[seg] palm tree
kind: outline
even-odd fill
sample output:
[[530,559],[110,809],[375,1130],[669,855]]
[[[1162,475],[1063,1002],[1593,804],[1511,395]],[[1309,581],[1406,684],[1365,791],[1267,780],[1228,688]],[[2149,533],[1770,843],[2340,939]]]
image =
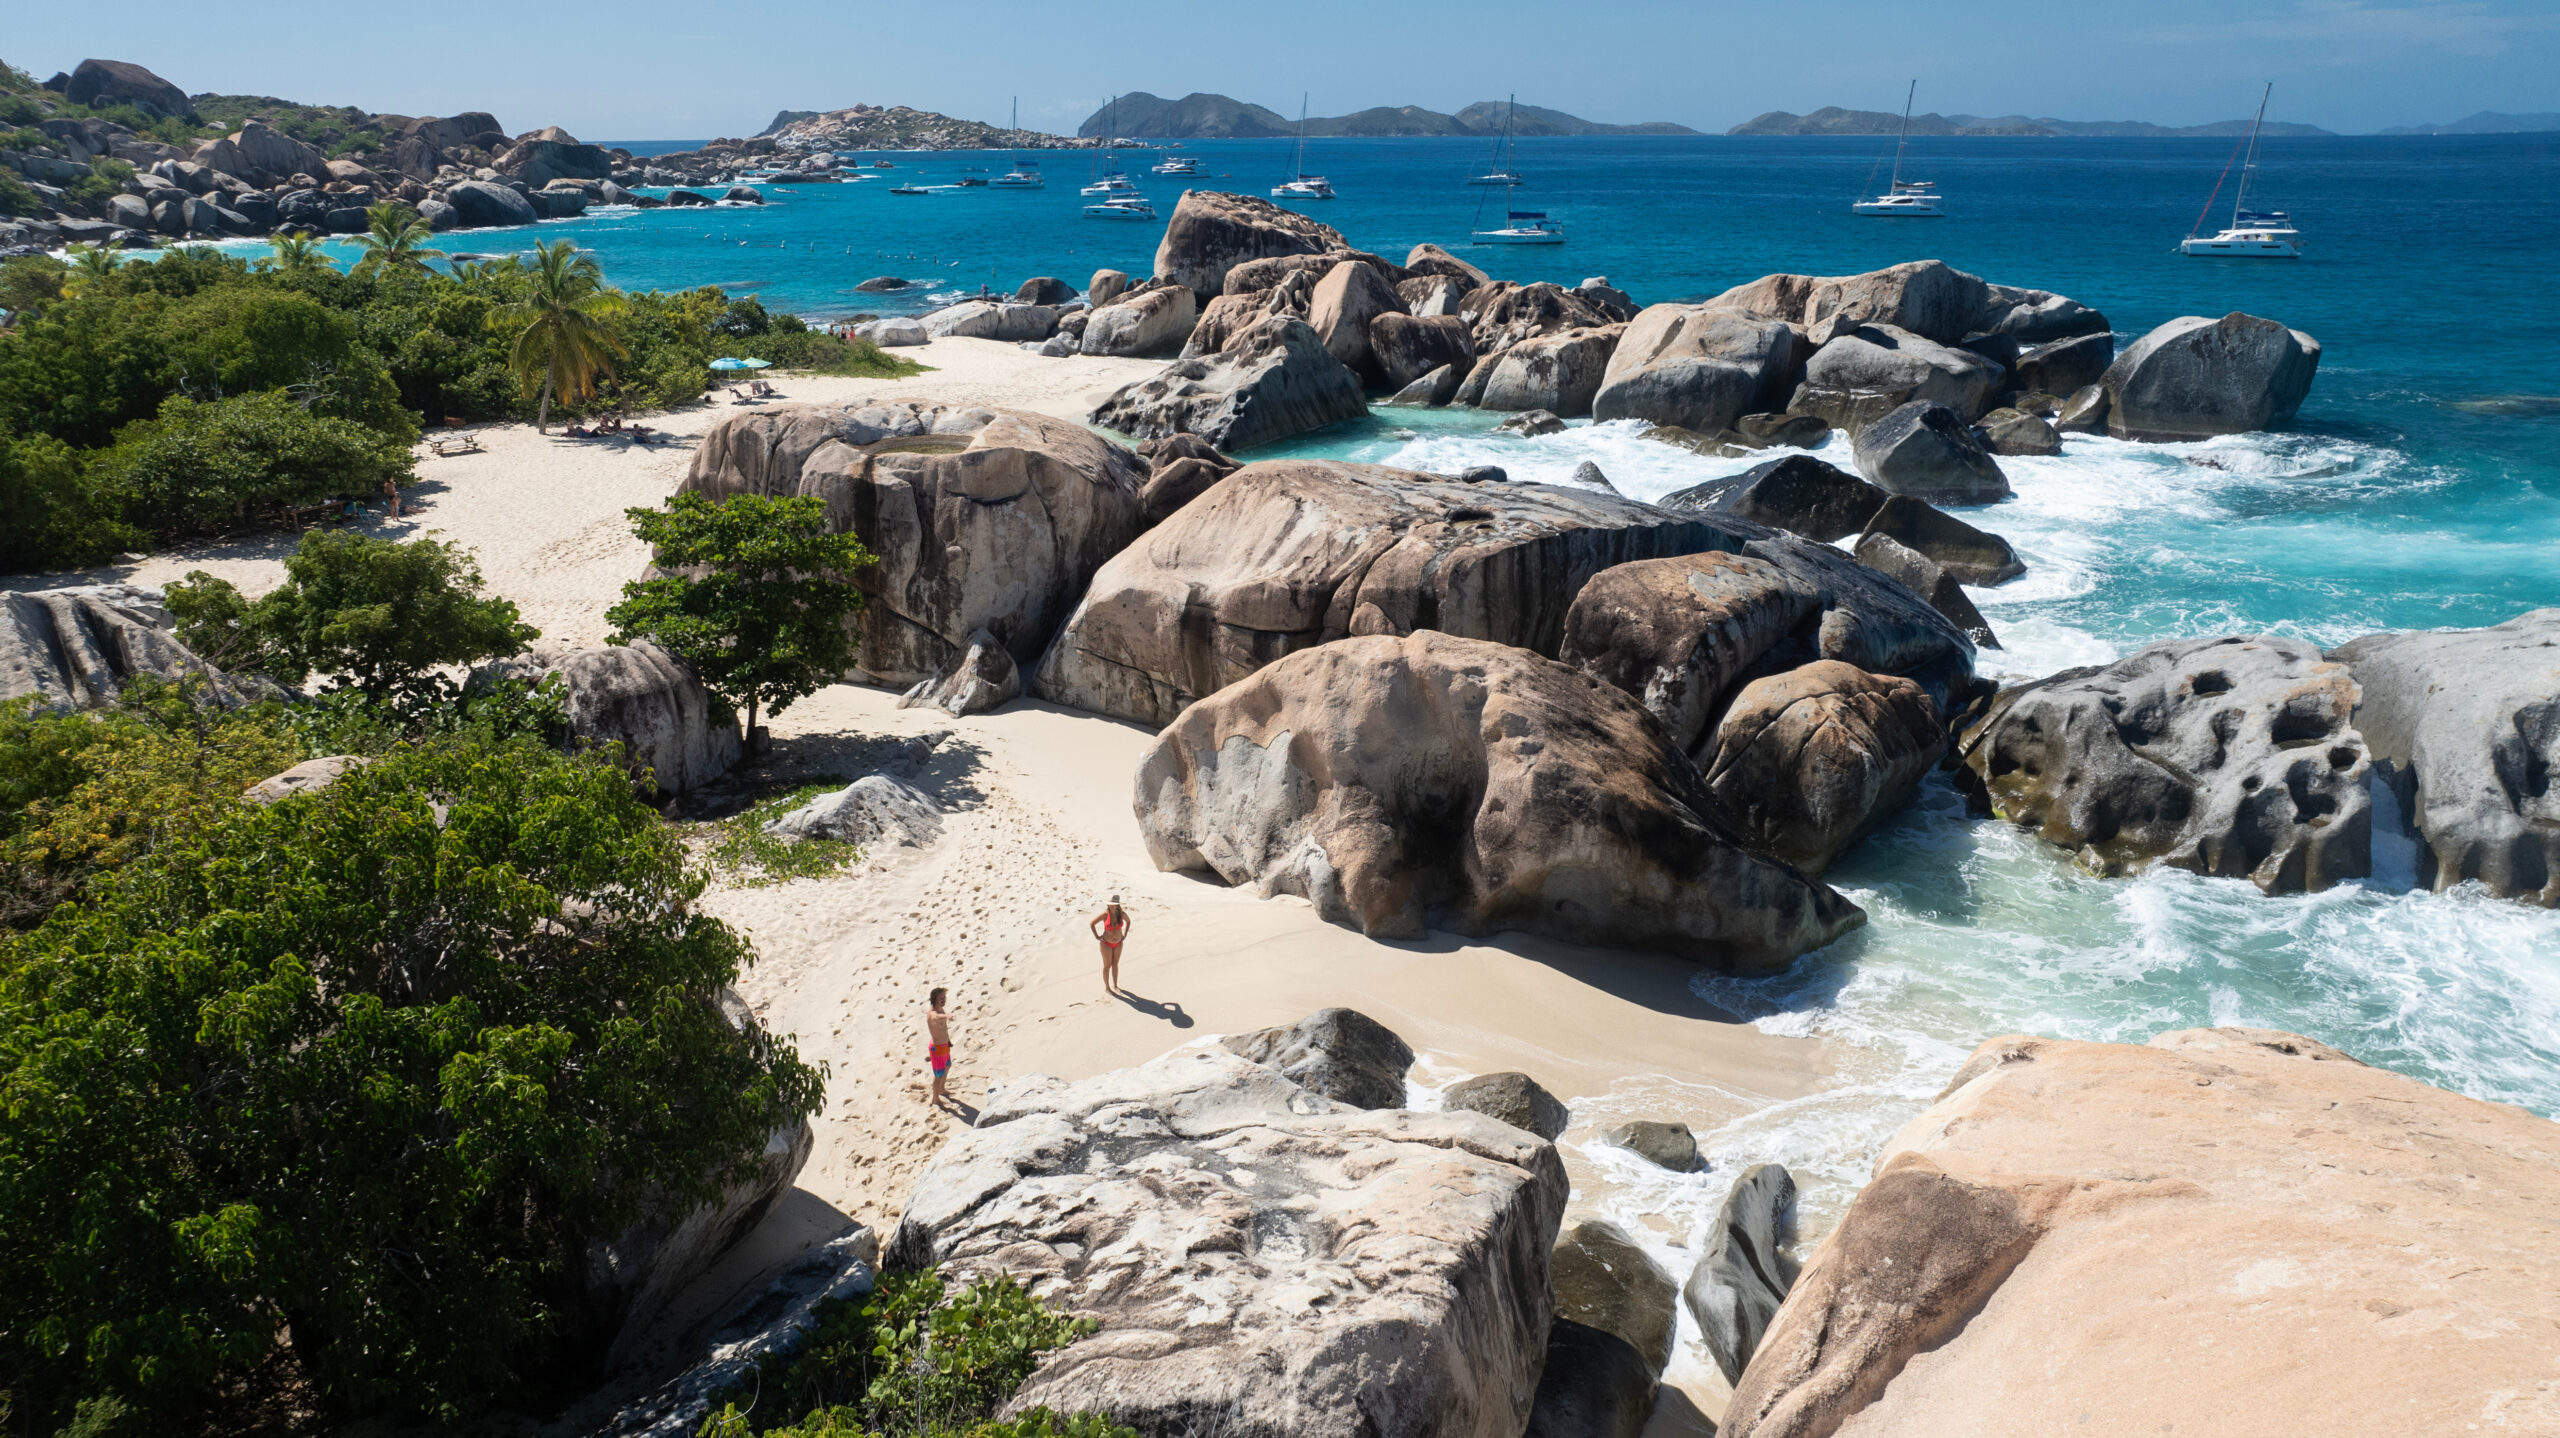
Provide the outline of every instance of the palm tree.
[[275,236],[271,242],[274,252],[268,264],[277,272],[292,275],[333,268],[318,240],[312,236],[300,233],[284,233]]
[[72,260],[72,273],[64,287],[66,293],[75,293],[112,275],[120,264],[113,252],[101,246],[75,244],[67,248]]
[[427,246],[433,228],[408,206],[386,200],[368,208],[369,230],[354,241],[365,253],[354,268],[358,275],[377,268],[426,271],[428,259],[444,258],[444,253]]
[[536,245],[533,264],[525,268],[528,297],[496,310],[493,322],[517,329],[509,360],[520,382],[530,389],[539,381],[538,431],[547,433],[548,408],[555,395],[565,404],[577,404],[592,396],[599,377],[610,377],[626,351],[605,323],[627,307],[623,296],[607,287],[594,259],[580,255],[568,240]]

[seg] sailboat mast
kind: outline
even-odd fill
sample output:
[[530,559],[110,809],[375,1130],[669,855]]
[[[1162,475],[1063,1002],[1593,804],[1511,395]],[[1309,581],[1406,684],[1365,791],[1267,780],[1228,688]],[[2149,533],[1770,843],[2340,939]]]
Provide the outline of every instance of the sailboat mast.
[[1889,193],[1899,192],[1899,171],[1907,139],[1908,125],[1913,102],[1916,97],[1916,77],[1912,82],[1906,97],[1906,106],[1897,143],[1896,156]]
[[1301,117],[1293,155],[1292,173],[1291,179],[1303,179],[1303,155],[1304,133],[1308,104],[1308,92],[1302,92],[1302,102]]
[[2265,111],[2271,94],[2272,82],[2268,82],[2262,97],[2261,105],[2253,122],[2241,179],[2235,198],[2232,227],[2239,228],[2249,181],[2254,170],[2256,149]]

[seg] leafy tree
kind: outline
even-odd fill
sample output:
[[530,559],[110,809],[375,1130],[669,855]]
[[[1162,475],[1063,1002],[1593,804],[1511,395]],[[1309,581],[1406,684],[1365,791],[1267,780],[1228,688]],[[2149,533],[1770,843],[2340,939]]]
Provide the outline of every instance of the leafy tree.
[[339,687],[354,688],[377,700],[443,694],[435,668],[520,652],[539,632],[521,621],[512,601],[481,597],[482,578],[469,553],[453,543],[424,539],[403,543],[342,531],[312,530],[286,560],[287,579],[253,603],[226,581],[196,570],[165,591],[180,639],[211,662],[299,683],[315,671],[339,676]]
[[23,573],[95,563],[145,542],[141,533],[125,523],[92,484],[84,457],[57,439],[42,434],[13,438],[0,428],[0,572]]
[[360,273],[381,268],[425,270],[429,259],[443,258],[443,252],[429,247],[433,228],[411,208],[393,201],[384,201],[367,208],[369,232],[356,238],[356,244],[366,252],[355,267]]
[[715,998],[752,956],[743,937],[699,911],[680,841],[638,798],[613,754],[572,757],[518,743],[421,746],[351,770],[325,790],[264,807],[237,804],[95,883],[17,947],[0,976],[0,1276],[0,1376],[35,1433],[53,1431],[85,1401],[114,1397],[161,1432],[243,1427],[221,1409],[279,1391],[337,1424],[373,1412],[455,1423],[494,1402],[585,1373],[600,1336],[571,1327],[592,1240],[620,1232],[652,1203],[700,1204],[753,1170],[774,1128],[816,1111],[821,1077],[771,1034],[726,1020]]
[[409,478],[415,465],[407,440],[354,422],[312,413],[279,391],[202,403],[181,396],[168,399],[157,418],[128,426],[98,462],[98,481],[139,525],[167,535],[212,532],[266,518],[284,507],[377,493],[384,482]]
[[509,364],[528,392],[539,386],[538,431],[546,433],[550,404],[555,396],[573,407],[592,397],[598,378],[610,375],[628,352],[608,327],[608,319],[628,309],[625,299],[605,286],[600,268],[591,257],[578,255],[570,242],[564,240],[536,246],[534,264],[526,270],[527,295],[498,311],[498,322],[515,330]]
[[708,689],[746,712],[750,736],[761,708],[778,714],[792,702],[841,679],[857,655],[850,621],[864,603],[852,575],[874,561],[853,535],[832,532],[821,499],[738,494],[720,503],[692,493],[675,495],[664,510],[628,509],[637,536],[652,546],[661,576],[624,585],[625,599],[607,612],[616,644],[643,637],[694,665]]

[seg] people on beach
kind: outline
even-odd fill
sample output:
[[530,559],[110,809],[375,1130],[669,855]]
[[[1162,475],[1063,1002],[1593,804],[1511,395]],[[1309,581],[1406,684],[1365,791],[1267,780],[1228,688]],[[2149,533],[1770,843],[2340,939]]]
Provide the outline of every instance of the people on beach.
[[386,478],[382,484],[387,503],[388,517],[397,521],[402,515],[402,498],[396,479]]
[[1106,993],[1118,994],[1118,971],[1123,944],[1132,926],[1132,920],[1116,894],[1110,897],[1105,909],[1092,920],[1090,929],[1100,946]]
[[950,1101],[945,1082],[953,1059],[946,1002],[947,990],[937,985],[930,991],[927,1024],[929,1041],[928,1058],[932,1076],[929,1103],[939,1105]]

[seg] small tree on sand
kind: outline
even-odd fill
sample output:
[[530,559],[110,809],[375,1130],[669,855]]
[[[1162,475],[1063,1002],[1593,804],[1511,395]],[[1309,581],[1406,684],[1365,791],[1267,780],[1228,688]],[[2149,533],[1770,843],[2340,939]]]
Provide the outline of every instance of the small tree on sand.
[[718,504],[698,494],[678,494],[664,510],[628,509],[637,536],[652,546],[661,576],[624,585],[625,599],[608,611],[615,644],[645,638],[692,664],[708,688],[745,712],[751,740],[760,709],[772,714],[842,677],[857,655],[849,621],[863,605],[852,574],[874,561],[853,535],[831,532],[823,500],[740,494]]
[[564,240],[536,246],[534,263],[525,269],[528,297],[495,310],[491,321],[514,331],[509,364],[526,389],[539,388],[538,431],[547,433],[548,410],[555,396],[566,406],[581,403],[592,396],[599,378],[610,377],[626,352],[606,322],[628,308],[623,296],[607,287],[593,258],[578,255],[573,244]]

